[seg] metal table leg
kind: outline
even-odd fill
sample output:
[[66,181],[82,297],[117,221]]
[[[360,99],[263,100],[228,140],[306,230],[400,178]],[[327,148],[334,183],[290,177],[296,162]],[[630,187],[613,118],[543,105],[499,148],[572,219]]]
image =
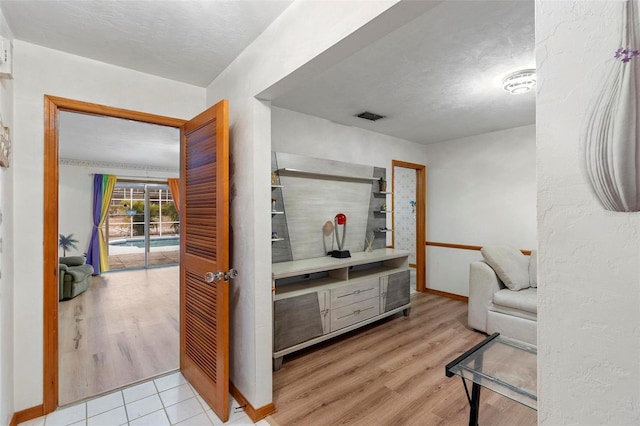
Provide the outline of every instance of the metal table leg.
[[469,426],[478,426],[479,409],[480,397],[481,386],[477,383],[473,383],[472,389],[472,393],[470,403],[470,407]]

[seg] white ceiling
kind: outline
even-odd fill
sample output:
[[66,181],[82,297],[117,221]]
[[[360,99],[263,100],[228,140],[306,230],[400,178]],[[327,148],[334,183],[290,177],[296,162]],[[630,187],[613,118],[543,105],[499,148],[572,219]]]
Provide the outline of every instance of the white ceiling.
[[15,38],[35,44],[155,75],[200,86],[205,87],[222,71],[291,4],[293,0],[272,0],[158,1],[128,0],[124,1],[34,0],[1,0],[0,6]]
[[[511,95],[501,89],[501,79],[514,70],[535,67],[534,40],[534,0],[473,1],[451,0],[444,2],[293,90],[273,100],[274,105],[419,143],[431,143],[535,123],[535,94]],[[70,1],[0,0],[0,7],[17,39],[156,75],[205,87],[289,5],[292,0],[138,1]],[[61,157],[96,161],[152,165],[166,168],[178,149],[176,131],[128,121],[74,114],[61,118]],[[370,122],[352,116],[365,110],[388,116],[380,121]],[[119,155],[126,151],[126,161]]]
[[[331,120],[338,123],[364,128],[419,143],[432,143],[530,124],[535,122],[535,92],[514,96],[502,90],[501,79],[513,71],[535,67],[534,24],[534,0],[519,1],[450,1],[444,2],[326,71],[303,86],[272,101],[274,105]],[[369,111],[388,117],[375,122],[367,121],[353,116],[364,111]]]
[[105,166],[129,169],[143,168],[178,172],[179,168],[179,129],[123,119],[61,111],[59,115],[59,157],[63,160],[75,160],[76,165],[85,162],[96,162]]

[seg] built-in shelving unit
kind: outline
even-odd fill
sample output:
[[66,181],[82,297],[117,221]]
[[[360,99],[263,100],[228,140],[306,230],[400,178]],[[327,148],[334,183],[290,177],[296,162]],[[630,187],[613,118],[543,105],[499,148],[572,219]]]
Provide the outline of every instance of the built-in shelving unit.
[[394,212],[390,210],[378,210],[380,211],[375,211],[375,213],[387,214],[392,213]]
[[391,229],[376,229],[375,232],[383,233],[392,232],[394,231]]
[[[271,210],[271,212],[272,218],[277,215],[285,215],[285,211]],[[284,188],[284,186],[279,184],[271,184],[271,190],[273,191],[275,190]],[[274,242],[283,241],[286,239],[279,237],[272,237],[271,239],[272,243]],[[280,196],[282,196],[282,194],[280,191]],[[273,233],[276,235],[278,234]]]

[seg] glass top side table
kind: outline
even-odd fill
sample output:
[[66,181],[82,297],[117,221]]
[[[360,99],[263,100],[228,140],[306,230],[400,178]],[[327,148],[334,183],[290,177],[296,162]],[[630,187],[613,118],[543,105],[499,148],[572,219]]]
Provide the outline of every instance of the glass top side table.
[[[462,377],[471,408],[469,425],[477,426],[480,395],[480,388],[484,387],[533,409],[537,410],[537,348],[529,344],[501,336],[495,333],[448,364],[445,369],[446,377],[457,375]],[[468,393],[467,380],[473,383],[471,396]]]

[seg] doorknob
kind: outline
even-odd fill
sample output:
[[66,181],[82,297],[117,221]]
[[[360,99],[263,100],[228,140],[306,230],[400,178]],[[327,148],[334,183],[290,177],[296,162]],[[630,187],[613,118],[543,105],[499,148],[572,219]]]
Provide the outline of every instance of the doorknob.
[[228,272],[223,273],[219,271],[215,273],[211,272],[206,272],[204,276],[205,282],[209,283],[222,281],[223,279],[226,281],[237,278],[239,272],[232,267]]
[[238,272],[236,269],[232,268],[229,271],[224,274],[224,277],[225,281],[230,279],[234,279],[238,277]]
[[215,273],[211,272],[206,272],[204,276],[204,278],[205,282],[210,283],[214,282],[215,281],[221,281],[223,276],[224,275],[220,272]]

